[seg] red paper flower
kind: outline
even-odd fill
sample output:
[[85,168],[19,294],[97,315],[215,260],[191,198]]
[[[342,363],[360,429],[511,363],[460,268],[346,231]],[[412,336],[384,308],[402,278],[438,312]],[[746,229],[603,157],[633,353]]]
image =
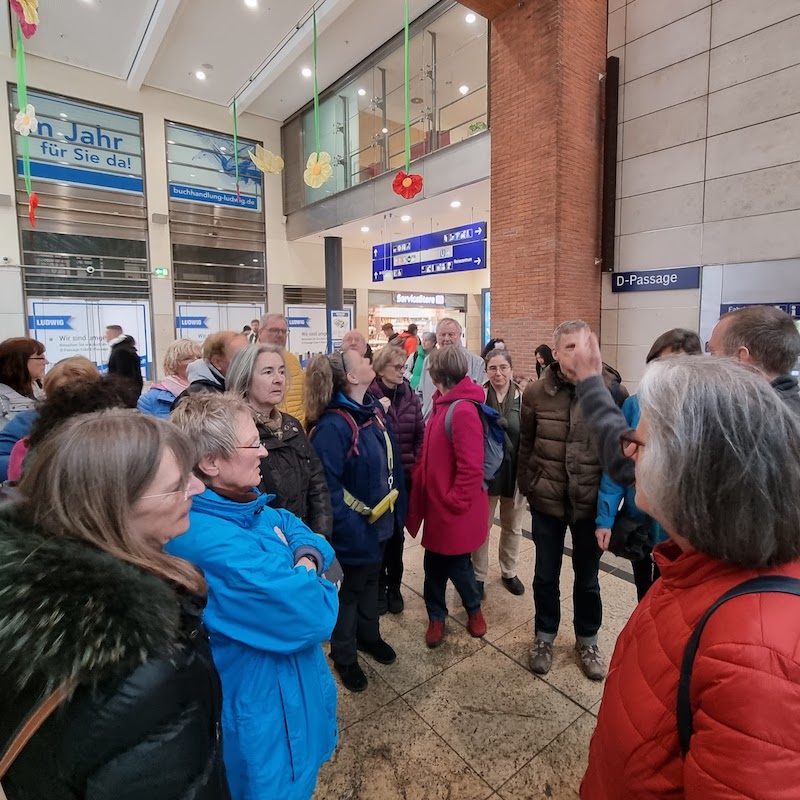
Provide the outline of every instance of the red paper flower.
[[10,5],[14,13],[17,17],[19,21],[25,38],[31,38],[36,31],[39,22],[38,9],[38,4],[39,0],[10,0]]
[[36,221],[35,217],[36,209],[39,205],[39,199],[35,192],[32,192],[29,198],[29,218],[32,226],[35,227]]
[[401,169],[394,179],[392,187],[394,192],[406,199],[411,199],[421,191],[423,186],[423,180],[422,176],[415,174],[408,174]]

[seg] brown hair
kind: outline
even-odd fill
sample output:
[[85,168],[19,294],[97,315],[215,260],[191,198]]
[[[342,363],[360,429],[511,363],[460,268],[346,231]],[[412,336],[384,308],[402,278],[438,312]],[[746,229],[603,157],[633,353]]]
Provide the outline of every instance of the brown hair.
[[800,334],[791,316],[785,312],[770,306],[751,306],[732,311],[722,317],[727,323],[722,337],[725,356],[735,357],[739,347],[747,347],[755,364],[769,374],[785,375],[791,372],[800,355]]
[[74,356],[63,359],[50,368],[42,381],[43,389],[46,395],[64,386],[75,382],[100,381],[102,377],[94,363],[84,356]]
[[675,328],[664,333],[655,340],[646,358],[648,364],[660,356],[667,347],[673,353],[682,353],[688,355],[703,355],[703,348],[698,334],[687,329]]
[[243,334],[235,331],[221,331],[210,335],[204,342],[202,350],[202,357],[209,362],[215,357],[225,357],[227,347],[233,338]]
[[433,351],[428,357],[428,361],[430,376],[434,384],[441,385],[447,389],[451,389],[467,376],[468,368],[468,363],[465,351],[459,347],[444,347]]
[[385,346],[373,357],[373,367],[377,375],[380,376],[387,371],[389,367],[399,364],[404,365],[408,357],[406,351],[401,347],[395,347]]
[[358,359],[363,357],[355,351],[336,351],[329,355],[318,355],[312,359],[306,370],[303,399],[307,427],[310,429],[320,418],[332,399],[336,391],[346,391],[348,384],[347,377],[348,369],[345,359],[347,352],[356,352]]
[[28,362],[31,357],[43,356],[45,349],[44,345],[36,340],[28,337],[18,337],[7,339],[0,344],[0,382],[4,383],[17,392],[32,399],[34,399],[33,384],[28,367]]
[[167,581],[177,583],[196,593],[205,594],[207,586],[202,574],[191,564],[163,552],[159,547],[131,535],[127,526],[135,505],[149,487],[159,467],[165,450],[171,451],[188,477],[194,465],[195,452],[191,441],[176,427],[162,420],[130,410],[113,409],[76,417],[57,429],[30,453],[19,489],[36,526],[52,535],[78,539]]

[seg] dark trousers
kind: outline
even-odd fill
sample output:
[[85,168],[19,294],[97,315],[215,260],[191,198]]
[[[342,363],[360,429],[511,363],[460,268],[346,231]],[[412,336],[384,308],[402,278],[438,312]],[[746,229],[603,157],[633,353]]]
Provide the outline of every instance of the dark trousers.
[[404,531],[395,529],[394,535],[386,542],[380,576],[380,593],[385,593],[386,589],[400,589],[404,568],[403,562],[404,546]]
[[470,553],[459,555],[443,555],[426,550],[424,556],[424,598],[429,619],[437,621],[444,621],[449,613],[446,604],[446,588],[448,579],[452,581],[462,600],[464,607],[470,615],[480,610],[481,600]]
[[382,561],[363,565],[342,565],[343,579],[339,594],[339,611],[337,621],[330,640],[330,651],[332,660],[337,664],[344,666],[357,663],[357,646],[359,642],[364,644],[377,642],[380,638],[378,603],[378,585]]
[[[536,635],[546,641],[553,641],[558,631],[560,622],[560,576],[567,523],[555,517],[534,511],[532,515],[533,536],[536,552],[535,571],[533,585]],[[596,644],[596,637],[602,621],[602,608],[598,574],[601,551],[596,541],[594,520],[583,520],[569,525],[572,535],[572,559],[575,578],[573,594],[574,608],[574,627],[576,636],[582,644]]]
[[643,559],[632,563],[634,582],[636,587],[638,600],[641,601],[655,581],[660,577],[660,571],[653,558],[652,553],[648,553]]

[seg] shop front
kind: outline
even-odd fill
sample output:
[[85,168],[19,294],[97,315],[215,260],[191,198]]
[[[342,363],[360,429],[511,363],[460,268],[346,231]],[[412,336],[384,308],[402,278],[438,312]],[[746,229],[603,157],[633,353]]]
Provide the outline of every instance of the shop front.
[[389,322],[393,325],[395,332],[400,333],[413,323],[417,325],[420,337],[426,331],[435,332],[437,323],[444,318],[453,318],[459,322],[466,333],[467,306],[466,294],[401,292],[370,290],[369,295],[369,342],[372,348],[380,348],[388,342],[382,331],[382,326]]

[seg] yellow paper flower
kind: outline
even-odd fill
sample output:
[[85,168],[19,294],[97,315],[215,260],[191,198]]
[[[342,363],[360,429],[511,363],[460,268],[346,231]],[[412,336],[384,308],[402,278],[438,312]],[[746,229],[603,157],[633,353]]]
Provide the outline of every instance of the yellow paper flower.
[[279,156],[257,144],[255,153],[249,150],[249,156],[258,169],[265,173],[269,173],[278,174],[284,169],[284,160]]
[[331,165],[331,157],[329,153],[323,151],[319,153],[313,153],[309,156],[303,178],[305,183],[312,188],[319,188],[328,180],[333,176],[333,169]]
[[21,7],[26,22],[32,25],[39,25],[39,19],[38,10],[39,0],[18,0]]
[[28,104],[25,109],[18,112],[15,119],[14,126],[15,130],[23,136],[27,136],[33,131],[38,131],[38,122],[35,115],[35,109],[33,105]]

